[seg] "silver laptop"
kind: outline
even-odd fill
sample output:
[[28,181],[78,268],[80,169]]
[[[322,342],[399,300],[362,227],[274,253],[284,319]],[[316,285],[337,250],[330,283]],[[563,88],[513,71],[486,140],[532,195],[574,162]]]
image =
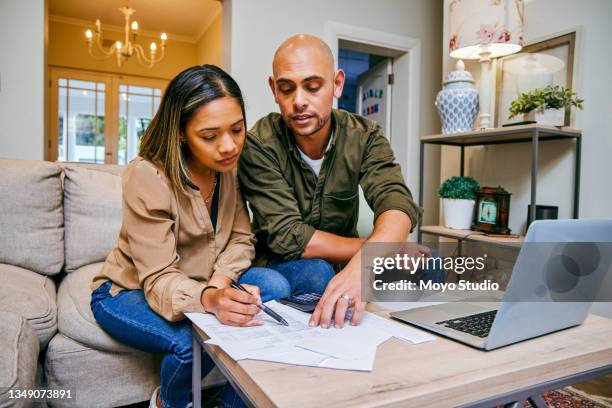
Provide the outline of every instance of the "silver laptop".
[[[612,272],[608,273],[612,264],[612,245],[603,243],[612,243],[612,219],[600,220],[558,220],[536,221],[532,223],[525,238],[525,243],[543,243],[523,245],[513,268],[513,272],[501,302],[453,302],[390,313],[393,318],[428,330],[481,349],[490,350],[581,324],[585,319],[594,300],[601,288],[612,288]],[[565,246],[574,246],[570,254],[559,254],[559,248],[563,243],[578,243]],[[586,268],[588,273],[580,273]]]

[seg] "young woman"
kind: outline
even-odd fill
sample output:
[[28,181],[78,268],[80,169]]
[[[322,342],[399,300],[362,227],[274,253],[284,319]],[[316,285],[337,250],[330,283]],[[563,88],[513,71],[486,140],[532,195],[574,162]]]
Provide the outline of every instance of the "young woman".
[[[262,324],[255,316],[258,312],[257,303],[302,292],[323,291],[333,273],[318,266],[317,260],[302,260],[302,278],[296,280],[295,264],[274,270],[266,268],[251,268],[241,281],[251,294],[230,288],[231,280],[237,280],[250,265],[255,253],[249,218],[237,184],[235,168],[244,143],[246,131],[244,104],[241,92],[235,81],[219,67],[205,65],[188,68],[170,82],[158,110],[142,140],[139,156],[125,168],[123,179],[123,221],[117,244],[108,257],[100,273],[93,279],[91,308],[99,325],[116,339],[139,350],[163,354],[160,377],[160,386],[151,399],[151,407],[186,407],[190,400],[192,356],[192,338],[190,325],[185,319],[185,312],[211,312],[224,324],[246,326]],[[242,402],[229,386],[223,397],[223,406],[243,406]],[[203,355],[203,376],[215,366],[211,359]]]

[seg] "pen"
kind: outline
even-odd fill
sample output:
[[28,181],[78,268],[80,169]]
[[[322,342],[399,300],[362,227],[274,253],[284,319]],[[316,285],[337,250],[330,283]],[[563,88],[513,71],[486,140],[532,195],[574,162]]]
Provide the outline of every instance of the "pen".
[[[285,326],[289,326],[288,322],[282,317],[277,313],[270,308],[262,304],[260,306],[259,304],[255,306],[257,306],[265,313],[272,317],[275,320],[280,324]],[[234,281],[232,281],[231,286],[233,288],[249,293],[247,289],[242,286],[241,284]]]

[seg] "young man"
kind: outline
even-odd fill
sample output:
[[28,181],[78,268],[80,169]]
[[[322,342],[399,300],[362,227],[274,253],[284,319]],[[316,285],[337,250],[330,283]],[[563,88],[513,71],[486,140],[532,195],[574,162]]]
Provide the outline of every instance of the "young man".
[[[395,163],[392,150],[380,127],[376,123],[354,114],[332,109],[333,99],[341,96],[345,79],[343,70],[335,70],[333,56],[328,46],[319,38],[308,35],[296,35],[285,41],[275,53],[269,85],[282,114],[273,113],[259,120],[248,133],[239,168],[241,187],[253,213],[259,248],[273,262],[315,258],[346,265],[329,283],[310,321],[311,325],[343,327],[347,307],[356,307],[350,324],[358,324],[365,308],[361,298],[360,248],[364,242],[403,242],[417,223],[421,213],[404,182],[399,165]],[[368,204],[374,210],[374,230],[367,240],[358,237],[356,230],[358,216],[358,185],[363,189]]]

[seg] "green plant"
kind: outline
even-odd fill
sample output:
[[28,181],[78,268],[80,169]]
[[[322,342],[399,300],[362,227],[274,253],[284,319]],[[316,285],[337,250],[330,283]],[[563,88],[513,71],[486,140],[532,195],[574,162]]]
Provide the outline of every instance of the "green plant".
[[576,97],[576,93],[569,89],[558,85],[552,86],[553,85],[542,88],[536,88],[528,92],[520,94],[518,98],[512,102],[509,110],[510,114],[508,118],[509,120],[520,114],[528,113],[534,110],[556,109],[570,107],[575,107],[579,109],[583,109],[583,100]]
[[464,177],[454,176],[444,181],[438,192],[439,197],[453,199],[476,199],[476,192],[480,187],[479,183],[470,177]]

